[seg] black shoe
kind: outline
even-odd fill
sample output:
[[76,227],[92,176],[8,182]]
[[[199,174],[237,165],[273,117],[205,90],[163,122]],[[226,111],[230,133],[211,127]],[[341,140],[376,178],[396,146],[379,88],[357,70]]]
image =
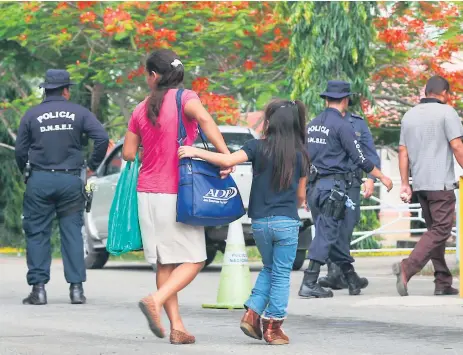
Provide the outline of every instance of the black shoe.
[[23,301],[22,301],[24,305],[46,305],[47,303],[47,297],[46,293],[45,286],[44,284],[37,284],[32,286],[32,291],[27,298],[23,299]]
[[71,304],[84,304],[86,301],[86,297],[84,296],[84,292],[83,288],[82,283],[78,283],[74,284],[70,284],[70,294]]
[[453,295],[458,295],[459,293],[460,292],[456,289],[450,286],[440,289],[435,288],[434,295],[438,296]]
[[347,283],[339,267],[335,264],[331,262],[327,263],[328,268],[328,272],[326,277],[320,277],[318,280],[319,285],[323,287],[330,288],[334,290],[339,290],[348,288]]
[[345,267],[344,268],[343,272],[347,282],[350,296],[351,295],[358,295],[361,293],[361,289],[367,288],[368,284],[368,280],[365,278],[360,278],[351,264],[347,264],[349,265]]
[[300,297],[309,298],[330,298],[334,296],[331,290],[326,290],[321,287],[317,282],[320,271],[320,264],[311,260],[307,269],[304,273],[304,277],[298,294]]

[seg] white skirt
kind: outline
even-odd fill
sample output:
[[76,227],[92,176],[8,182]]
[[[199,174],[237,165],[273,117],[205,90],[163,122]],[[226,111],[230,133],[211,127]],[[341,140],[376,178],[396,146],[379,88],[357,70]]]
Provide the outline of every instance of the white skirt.
[[145,258],[149,263],[154,264],[158,263],[164,264],[198,263],[206,260],[206,244],[204,227],[191,226],[176,222],[176,210],[177,194],[163,194],[138,192],[138,205],[139,221],[143,244]]

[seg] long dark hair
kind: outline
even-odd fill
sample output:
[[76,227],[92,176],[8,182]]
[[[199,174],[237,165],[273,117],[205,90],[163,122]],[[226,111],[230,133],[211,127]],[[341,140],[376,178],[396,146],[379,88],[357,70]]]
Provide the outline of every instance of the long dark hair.
[[165,95],[169,89],[180,87],[183,82],[184,74],[184,66],[179,62],[179,58],[175,52],[167,49],[159,49],[150,54],[146,61],[146,69],[149,75],[154,75],[153,72],[160,76],[160,79],[151,93],[148,100],[147,107],[148,117],[155,126],[157,124],[157,120],[163,101]]
[[303,172],[307,173],[310,162],[305,148],[306,136],[305,123],[306,125],[306,109],[304,105],[301,101],[290,101],[277,99],[270,102],[267,106],[264,112],[264,139],[263,152],[267,159],[273,161],[273,166],[272,183],[276,191],[280,191],[289,188],[292,182],[298,155],[300,155]]

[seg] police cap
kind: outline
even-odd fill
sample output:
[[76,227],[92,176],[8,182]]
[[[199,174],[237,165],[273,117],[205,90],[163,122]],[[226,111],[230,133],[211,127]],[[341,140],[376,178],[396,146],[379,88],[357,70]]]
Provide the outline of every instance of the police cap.
[[348,96],[352,95],[350,83],[343,81],[328,81],[327,87],[325,91],[319,95],[321,96],[319,97],[324,98],[341,99]]
[[40,88],[49,89],[55,89],[66,86],[75,85],[70,79],[70,75],[68,71],[60,69],[50,69],[46,71],[45,81],[39,85]]

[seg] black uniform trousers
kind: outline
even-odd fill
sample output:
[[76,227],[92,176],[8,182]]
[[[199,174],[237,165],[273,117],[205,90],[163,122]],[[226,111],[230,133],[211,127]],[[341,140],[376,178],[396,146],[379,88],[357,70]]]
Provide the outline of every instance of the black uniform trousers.
[[27,281],[29,285],[41,283],[45,284],[50,280],[51,250],[50,240],[52,229],[52,225],[55,215],[58,217],[61,240],[61,249],[63,261],[65,278],[68,283],[78,283],[86,281],[86,271],[84,261],[84,256],[82,232],[84,203],[83,188],[83,183],[78,173],[70,173],[33,170],[28,180],[24,196],[23,209],[23,226],[26,236],[28,273],[27,274]]
[[[354,259],[350,255],[350,236],[345,230],[347,226],[345,225],[347,221],[354,221],[351,219],[346,220],[346,216],[342,219],[337,220],[333,217],[324,215],[321,211],[324,204],[329,198],[331,191],[336,185],[336,180],[329,178],[322,178],[309,185],[307,200],[315,225],[315,236],[309,249],[309,259],[325,264],[328,259],[336,264],[341,265],[347,263],[353,263]],[[347,188],[345,181],[338,181],[339,190],[345,193]]]
[[343,221],[343,226],[341,229],[341,233],[340,237],[342,241],[347,245],[350,251],[350,245],[351,237],[355,228],[355,226],[359,223],[360,219],[360,186],[358,185],[347,188],[347,194],[352,201],[355,205],[355,210],[348,208],[346,209],[346,213],[345,217]]

